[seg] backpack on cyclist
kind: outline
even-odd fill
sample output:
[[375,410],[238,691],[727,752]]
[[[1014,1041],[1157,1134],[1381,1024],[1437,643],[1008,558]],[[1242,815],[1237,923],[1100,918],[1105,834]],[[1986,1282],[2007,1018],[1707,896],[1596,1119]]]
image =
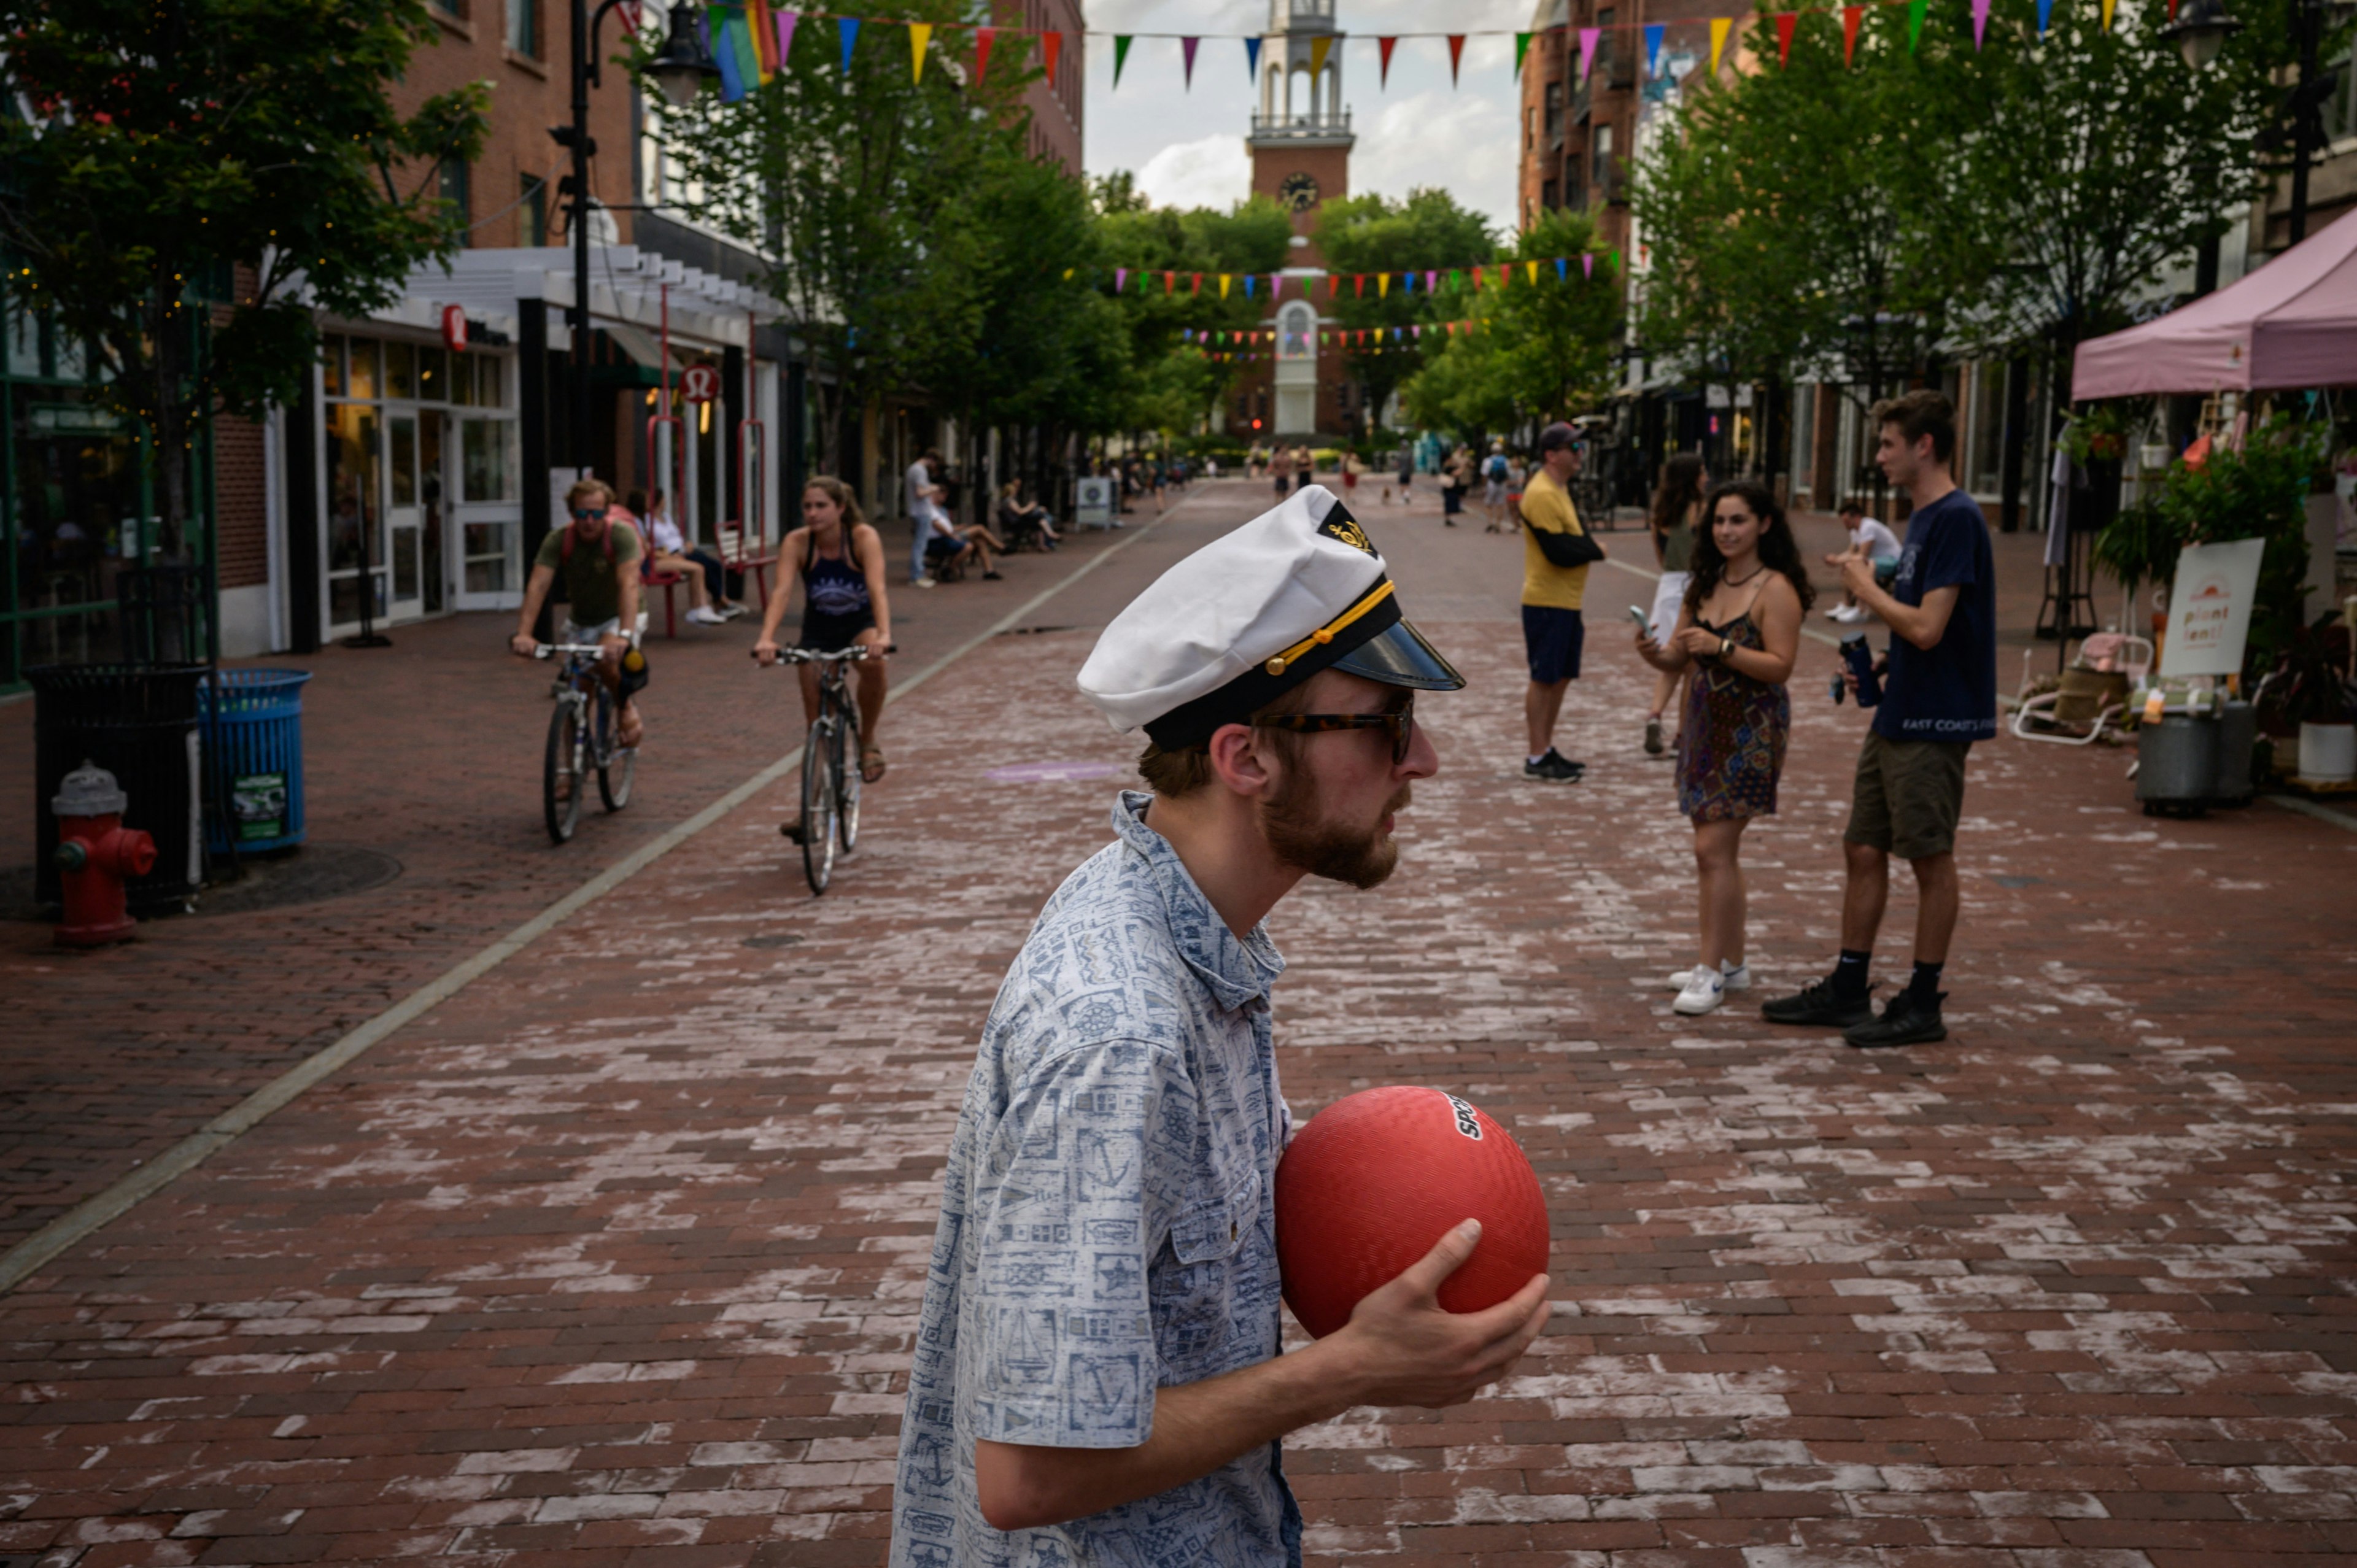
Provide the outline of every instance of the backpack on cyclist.
[[1501,454],[1493,454],[1488,461],[1485,470],[1486,477],[1491,480],[1502,482],[1508,478],[1510,469],[1507,458]]

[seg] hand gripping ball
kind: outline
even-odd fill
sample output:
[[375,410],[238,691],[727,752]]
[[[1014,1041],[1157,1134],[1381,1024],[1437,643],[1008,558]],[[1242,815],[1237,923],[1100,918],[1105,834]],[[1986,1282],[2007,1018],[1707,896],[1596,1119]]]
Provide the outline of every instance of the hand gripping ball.
[[1358,1302],[1426,1255],[1449,1230],[1469,1217],[1482,1222],[1482,1234],[1472,1256],[1439,1286],[1438,1305],[1458,1314],[1480,1310],[1510,1297],[1546,1267],[1549,1249],[1548,1215],[1536,1175],[1516,1143],[1496,1122],[1462,1100],[1428,1087],[1391,1086],[1351,1094],[1318,1113],[1292,1140],[1275,1174],[1275,1212],[1284,1299],[1308,1332],[1320,1338],[1345,1325]]

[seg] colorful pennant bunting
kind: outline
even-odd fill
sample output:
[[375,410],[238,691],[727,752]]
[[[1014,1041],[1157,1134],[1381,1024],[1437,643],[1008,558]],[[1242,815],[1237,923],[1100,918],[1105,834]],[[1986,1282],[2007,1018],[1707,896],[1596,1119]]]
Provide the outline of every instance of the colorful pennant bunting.
[[859,18],[843,17],[837,19],[840,54],[840,70],[846,77],[849,73],[856,43],[861,25]]
[[1513,76],[1519,78],[1526,53],[1533,35],[1527,32],[1518,32],[1514,33],[1514,46]]
[[1047,81],[1052,85],[1056,79],[1063,37],[1060,31],[1050,31],[1040,36],[1042,50],[1042,70]]
[[1133,38],[1131,35],[1116,34],[1114,40],[1114,46],[1113,74],[1113,85],[1117,88]]
[[1787,12],[1775,15],[1774,24],[1779,42],[1780,66],[1789,67],[1789,58],[1798,16],[1798,12]]
[[1387,89],[1388,71],[1397,39],[1395,36],[1386,36],[1378,38],[1380,63],[1379,84],[1381,88]]
[[1730,18],[1719,17],[1712,19],[1709,25],[1710,52],[1710,69],[1714,78],[1717,74],[1725,45],[1732,25]]
[[1313,38],[1311,44],[1311,72],[1313,79],[1322,75],[1328,55],[1334,40],[1331,35],[1322,35]]
[[1578,80],[1584,83],[1590,78],[1600,38],[1600,29],[1592,26],[1579,28],[1577,38],[1579,64],[1578,69]]
[[1660,73],[1660,56],[1665,32],[1665,24],[1649,24],[1642,29],[1647,61],[1646,73],[1648,80],[1658,80]]
[[1863,5],[1851,5],[1842,7],[1842,24],[1844,46],[1844,60],[1846,69],[1851,64],[1863,15]]
[[[1976,52],[1983,47],[1984,36],[1990,11],[1991,0],[1971,0],[1971,17]],[[2173,16],[2175,0],[2171,0]]]
[[760,82],[766,84],[773,79],[780,62],[775,48],[775,38],[766,0],[746,0],[748,27],[757,58]]
[[1191,77],[1195,64],[1200,38],[1190,36],[1181,38],[1184,86],[1186,91],[1191,91]]
[[1243,41],[1247,57],[1248,75],[1256,84],[1257,81],[1257,68],[1263,40],[1257,37],[1248,37]]
[[2038,33],[2042,39],[2048,30],[2053,0],[2037,0]]
[[985,77],[989,57],[995,41],[996,28],[978,27],[975,30],[974,81],[976,87],[981,86]]
[[1451,68],[1452,89],[1458,85],[1459,66],[1466,36],[1462,34],[1447,35]]
[[909,29],[913,82],[920,82],[927,46],[933,29],[931,24],[909,23]]
[[746,96],[747,87],[736,53],[731,24],[741,19],[728,10],[713,12],[714,59],[721,74],[722,99],[723,102],[735,102]]
[[[1916,51],[1921,27],[1928,10],[1929,0],[1910,0],[1908,10],[1908,27],[1909,47],[1910,54]],[[2104,0],[2107,7],[2110,0]]]

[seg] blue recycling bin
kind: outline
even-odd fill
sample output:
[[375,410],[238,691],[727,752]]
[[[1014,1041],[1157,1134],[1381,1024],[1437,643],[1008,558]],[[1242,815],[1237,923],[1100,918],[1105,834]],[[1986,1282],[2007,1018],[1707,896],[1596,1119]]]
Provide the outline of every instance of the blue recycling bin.
[[301,725],[301,687],[312,677],[309,671],[258,669],[215,671],[199,690],[201,739],[215,808],[205,814],[208,846],[215,855],[259,853],[299,845],[306,836]]

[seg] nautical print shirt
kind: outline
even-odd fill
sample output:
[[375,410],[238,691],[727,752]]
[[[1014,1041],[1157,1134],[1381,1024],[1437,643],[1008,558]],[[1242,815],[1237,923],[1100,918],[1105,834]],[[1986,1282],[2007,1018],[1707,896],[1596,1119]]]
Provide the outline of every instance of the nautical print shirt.
[[1134,1447],[1150,1437],[1157,1388],[1193,1382],[1274,1358],[1281,1337],[1272,1177],[1288,1127],[1272,1053],[1268,993],[1284,962],[1260,927],[1241,941],[1221,922],[1168,842],[1141,821],[1150,797],[1129,791],[1113,811],[1118,840],[1082,865],[1049,901],[1007,976],[985,1026],[944,1176],[943,1200],[914,1351],[894,1503],[892,1568],[1255,1568],[1300,1563],[1300,1520],[1272,1444],[1170,1491],[1052,1528],[1001,1533],[983,1520],[975,1489],[976,1440],[1071,1448]]

